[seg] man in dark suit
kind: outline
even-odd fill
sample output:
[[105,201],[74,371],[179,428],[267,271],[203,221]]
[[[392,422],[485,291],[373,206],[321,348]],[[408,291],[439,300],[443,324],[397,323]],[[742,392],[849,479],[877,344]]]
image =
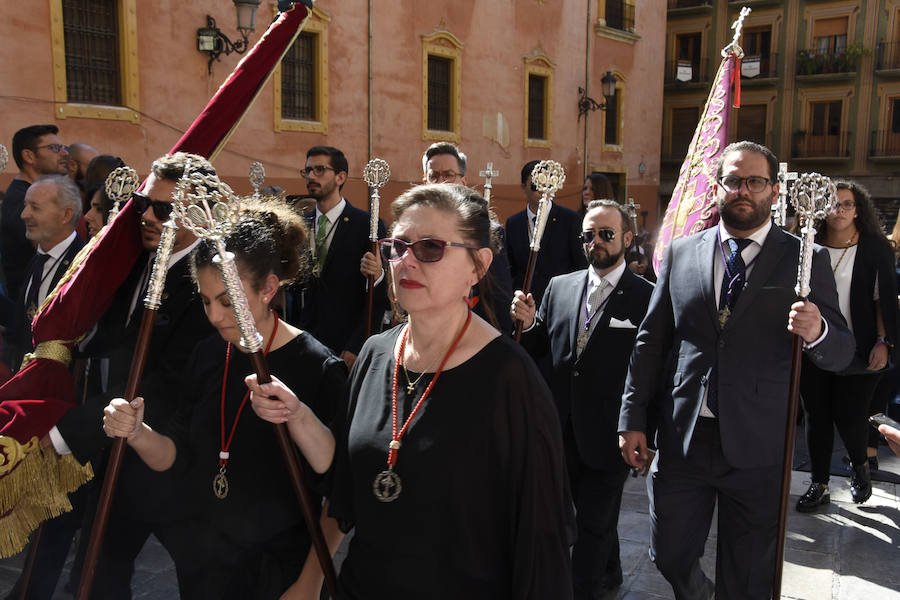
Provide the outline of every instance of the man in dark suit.
[[[820,249],[813,259],[810,300],[796,301],[795,287],[800,240],[771,225],[770,207],[778,192],[777,160],[769,149],[748,141],[727,146],[720,157],[715,190],[721,220],[718,226],[672,243],[667,250],[658,280],[632,356],[619,421],[620,444],[625,460],[634,467],[646,467],[648,414],[656,412],[658,452],[650,468],[651,556],[679,599],[736,598],[767,599],[771,597],[790,376],[792,333],[802,338],[806,355],[822,369],[840,370],[850,362],[855,344],[840,313],[828,255]],[[718,507],[718,543],[715,587],[699,567],[716,503]]]
[[[144,308],[143,301],[153,259],[162,228],[171,211],[172,193],[189,159],[192,169],[215,173],[209,162],[196,155],[177,153],[162,157],[154,162],[142,193],[136,193],[132,200],[138,204],[142,241],[147,254],[140,257],[99,324],[95,335],[85,352],[91,356],[109,356],[109,394],[89,397],[85,404],[71,408],[50,432],[50,441],[59,454],[71,453],[82,463],[92,461],[96,477],[85,493],[81,543],[82,552],[87,542],[105,467],[106,453],[110,442],[99,425],[110,398],[124,393]],[[134,561],[151,532],[172,552],[171,539],[184,506],[179,494],[185,483],[173,472],[153,472],[129,447],[124,458],[93,587],[93,598],[129,598]],[[151,341],[138,394],[145,399],[145,421],[156,430],[164,429],[178,408],[182,371],[196,343],[213,333],[190,275],[189,254],[197,243],[193,234],[181,226],[176,233],[172,256],[169,261],[161,304],[155,318]],[[47,566],[39,579],[53,584],[58,576],[59,568]],[[77,581],[80,564],[75,564],[73,581]],[[70,540],[74,527],[67,531]]]
[[549,379],[563,428],[568,470],[576,512],[578,535],[572,554],[575,599],[596,599],[622,583],[617,526],[621,497],[628,470],[616,443],[619,408],[628,365],[638,327],[645,316],[653,285],[625,268],[624,256],[633,236],[628,215],[617,202],[609,200],[594,200],[589,204],[583,222],[584,251],[590,264],[588,269],[554,277],[550,281],[536,317],[533,295],[517,291],[512,310],[515,319],[521,319],[527,328],[523,336],[523,344],[538,355],[550,352],[553,364]]
[[[536,261],[530,290],[537,304],[540,304],[546,287],[552,277],[585,268],[587,265],[580,240],[581,219],[577,213],[567,208],[551,203],[546,227],[541,240],[541,248]],[[522,289],[530,252],[530,242],[541,194],[531,180],[531,174],[538,161],[531,161],[521,169],[521,181],[522,189],[527,201],[526,208],[510,217],[506,222],[508,257],[512,273],[513,289]]]
[[28,241],[37,245],[37,251],[27,264],[21,292],[14,308],[13,327],[6,337],[9,365],[14,370],[19,367],[24,354],[33,351],[31,323],[38,309],[69,267],[75,256],[84,244],[75,231],[75,226],[81,215],[81,196],[77,187],[66,175],[44,175],[37,178],[27,191],[21,217],[25,227],[25,236]]
[[[318,145],[308,150],[305,168],[301,172],[306,181],[309,194],[316,199],[316,210],[307,216],[307,224],[311,233],[311,242],[313,273],[295,287],[291,321],[309,332],[343,359],[349,367],[353,364],[365,339],[368,286],[368,279],[361,272],[363,256],[370,250],[369,234],[370,214],[354,207],[341,196],[341,189],[348,176],[348,162],[343,152],[336,148]],[[384,273],[376,279],[372,315],[372,333],[378,333],[384,312],[389,309]],[[379,219],[378,238],[386,237],[386,225]]]

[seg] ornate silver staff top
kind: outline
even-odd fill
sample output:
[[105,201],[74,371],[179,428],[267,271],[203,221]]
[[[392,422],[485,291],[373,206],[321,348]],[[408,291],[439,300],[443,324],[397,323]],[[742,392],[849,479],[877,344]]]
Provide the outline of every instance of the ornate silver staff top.
[[779,164],[779,171],[777,176],[777,180],[780,185],[779,192],[778,201],[773,205],[772,210],[775,224],[780,227],[785,227],[787,223],[787,206],[790,187],[799,175],[795,172],[788,172],[788,163],[783,162]]
[[727,57],[729,53],[733,53],[739,58],[743,58],[744,52],[739,43],[742,32],[743,22],[752,10],[748,7],[743,7],[740,12],[736,21],[730,26],[734,31],[733,39],[721,52],[722,57]]
[[253,197],[258,198],[259,196],[259,191],[262,187],[265,181],[265,170],[263,165],[260,161],[256,161],[251,163],[249,171],[249,180],[254,190]]
[[107,196],[113,203],[108,216],[107,222],[112,221],[119,211],[122,205],[129,200],[139,184],[138,174],[135,169],[127,166],[115,168],[107,177],[105,183],[105,192]]
[[385,185],[389,180],[391,174],[389,165],[385,160],[378,158],[374,158],[367,163],[363,171],[363,178],[370,188],[370,242],[378,242],[378,225],[380,205],[380,198],[379,189]]
[[0,172],[4,171],[8,163],[8,153],[6,147],[0,143]]
[[562,188],[566,178],[565,171],[560,163],[550,160],[546,160],[538,163],[534,168],[531,175],[532,184],[543,194],[539,203],[536,215],[536,221],[530,245],[530,251],[535,252],[540,250],[540,243],[550,211],[550,203],[556,192]]
[[211,240],[215,244],[217,255],[212,260],[218,267],[242,337],[241,344],[251,353],[262,351],[262,338],[257,330],[235,262],[233,253],[227,251],[224,239],[234,228],[240,220],[240,200],[227,185],[216,176],[197,173],[187,174],[187,167],[186,174],[175,187],[173,215],[181,224],[199,238]]
[[791,201],[797,214],[798,219],[802,218],[803,226],[801,230],[801,243],[797,282],[795,290],[799,298],[807,298],[810,292],[810,278],[812,263],[814,240],[816,231],[814,227],[816,220],[823,219],[830,211],[836,199],[836,187],[828,177],[815,173],[804,173],[798,177],[790,192]]
[[488,162],[485,169],[480,171],[479,175],[485,178],[484,189],[484,198],[488,206],[490,206],[490,201],[492,190],[492,178],[500,175],[499,171],[493,169],[493,162]]

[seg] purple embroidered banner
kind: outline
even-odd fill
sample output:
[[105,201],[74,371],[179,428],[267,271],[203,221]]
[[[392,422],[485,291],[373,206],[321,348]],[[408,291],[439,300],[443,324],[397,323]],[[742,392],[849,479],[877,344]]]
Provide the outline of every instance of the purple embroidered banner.
[[[729,118],[732,105],[732,83],[739,85],[740,61],[733,53],[729,53],[721,62],[704,109],[680,170],[680,174],[658,234],[653,257],[654,268],[658,272],[667,247],[673,240],[690,235],[717,224],[719,217],[713,192],[717,163],[722,151],[728,143]],[[739,86],[734,96],[739,104]]]

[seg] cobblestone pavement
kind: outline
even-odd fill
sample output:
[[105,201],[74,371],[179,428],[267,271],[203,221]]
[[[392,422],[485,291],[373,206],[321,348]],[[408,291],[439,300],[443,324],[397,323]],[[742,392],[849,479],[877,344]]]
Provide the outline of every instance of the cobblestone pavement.
[[[831,477],[831,505],[820,513],[803,516],[791,509],[789,514],[782,598],[810,600],[870,600],[900,599],[900,508],[896,484],[875,482],[873,497],[865,504],[857,506],[851,502],[847,478]],[[649,536],[648,505],[643,479],[629,479],[623,499],[620,519],[621,555],[625,578],[624,585],[609,599],[634,600],[654,600],[672,598],[671,589],[648,558],[647,548]],[[137,562],[133,587],[135,600],[171,600],[178,597],[173,565],[167,554],[153,537],[143,550]],[[8,593],[20,571],[23,558],[19,556],[0,561],[0,597]],[[707,573],[714,574],[716,532],[714,519],[706,554],[702,562]],[[809,485],[809,473],[794,471],[792,483],[792,503]],[[63,582],[68,578],[68,565],[53,600],[68,600],[74,595],[64,590]],[[891,456],[883,458],[882,466],[896,473],[900,472],[900,459]]]

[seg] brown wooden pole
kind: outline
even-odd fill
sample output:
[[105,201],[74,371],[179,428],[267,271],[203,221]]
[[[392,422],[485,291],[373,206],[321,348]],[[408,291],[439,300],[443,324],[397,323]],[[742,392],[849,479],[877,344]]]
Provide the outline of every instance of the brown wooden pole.
[[[93,523],[81,574],[76,600],[88,600],[90,593],[115,489],[126,447],[126,438],[116,438],[113,442],[101,490],[95,518]],[[146,361],[157,311],[145,307],[140,327],[126,387],[125,400],[130,402],[136,397]]]
[[[296,494],[301,506],[302,513],[317,557],[322,568],[327,589],[331,598],[337,598],[337,579],[330,553],[327,545],[305,481],[298,454],[285,424],[281,423],[273,424],[277,440],[283,454],[288,472]],[[249,355],[260,384],[271,382],[271,377],[263,351],[257,351]]]
[[776,546],[775,569],[773,583],[773,598],[780,599],[781,593],[784,549],[792,470],[796,422],[799,407],[800,389],[800,381],[803,341],[799,335],[793,335],[791,371],[789,390],[789,399],[785,429],[785,439],[782,476],[780,505]]
[[[529,255],[526,271],[523,283],[522,291],[526,296],[530,292],[536,261],[538,250],[532,250]],[[516,320],[515,339],[519,343],[521,340],[521,336],[524,326],[524,322],[520,320]]]
[[[365,337],[368,338],[372,333],[372,322],[374,298],[374,290],[376,278],[373,276],[368,276],[368,283],[367,306]],[[378,246],[378,242],[370,239],[370,250],[377,258]]]
[[18,600],[26,600],[28,597],[28,592],[33,574],[43,530],[43,522],[36,530],[32,537],[27,556],[23,569],[19,587]]

